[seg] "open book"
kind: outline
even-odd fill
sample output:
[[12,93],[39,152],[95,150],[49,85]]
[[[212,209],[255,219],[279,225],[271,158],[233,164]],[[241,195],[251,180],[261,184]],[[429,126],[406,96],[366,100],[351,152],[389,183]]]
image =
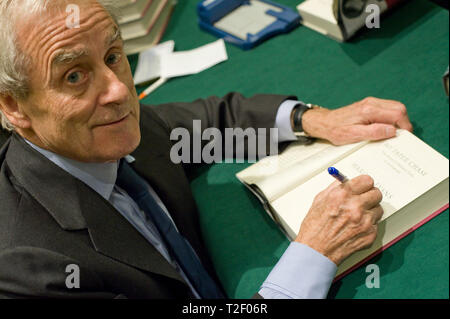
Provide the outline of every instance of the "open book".
[[341,146],[334,146],[324,141],[318,141],[311,145],[301,145],[294,142],[280,155],[266,157],[237,174],[238,179],[246,185],[262,202],[265,209],[285,233],[290,240],[295,240],[301,224],[307,214],[315,196],[336,180],[327,173],[328,166],[334,166],[350,179],[363,174],[369,175],[375,180],[375,185],[383,194],[382,206],[385,213],[379,223],[379,232],[376,240],[371,247],[355,253],[345,260],[338,268],[337,277],[341,277],[373,256],[394,243],[448,207],[449,197],[449,160],[443,156],[411,133],[405,130],[397,130],[397,136],[391,139],[375,142],[363,142]]

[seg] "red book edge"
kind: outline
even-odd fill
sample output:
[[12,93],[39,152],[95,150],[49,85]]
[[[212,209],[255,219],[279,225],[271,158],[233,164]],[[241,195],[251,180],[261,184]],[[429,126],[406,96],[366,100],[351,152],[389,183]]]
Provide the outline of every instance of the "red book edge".
[[353,266],[335,278],[332,283],[334,283],[358,268],[365,263],[383,251],[387,249],[400,240],[417,229],[422,226],[429,221],[440,214],[444,211],[449,208],[449,203],[448,203],[442,207],[409,229],[390,242],[383,246],[379,249],[370,255]]
[[386,0],[387,5],[389,9],[402,2],[404,2],[407,0]]
[[166,20],[162,28],[161,27],[161,31],[156,39],[155,44],[159,43],[165,32],[171,19],[172,13],[173,15],[174,7],[176,6],[172,5],[172,8],[171,8]]
[[147,29],[146,31],[146,35],[148,35],[153,27],[156,23],[162,12],[167,5],[170,5],[169,0],[163,0],[163,2],[161,2],[165,4],[160,4],[160,6],[157,11],[153,21],[152,21],[150,25]]
[[147,11],[150,7],[153,1],[154,0],[148,0],[148,2],[146,6],[145,5],[143,12],[142,10],[140,18],[143,18],[147,12]]

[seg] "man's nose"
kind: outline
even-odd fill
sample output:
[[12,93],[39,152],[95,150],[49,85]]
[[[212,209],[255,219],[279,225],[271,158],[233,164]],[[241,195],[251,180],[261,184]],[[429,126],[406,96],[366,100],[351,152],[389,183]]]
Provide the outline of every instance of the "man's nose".
[[123,104],[127,102],[129,95],[128,88],[111,69],[105,68],[102,72],[101,78],[99,79],[101,88],[101,94],[99,99],[100,105],[119,104]]

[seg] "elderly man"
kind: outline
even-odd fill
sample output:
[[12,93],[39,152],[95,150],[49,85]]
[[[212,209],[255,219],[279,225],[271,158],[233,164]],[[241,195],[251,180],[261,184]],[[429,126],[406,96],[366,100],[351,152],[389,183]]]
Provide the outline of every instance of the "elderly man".
[[[3,127],[11,132],[0,153],[0,297],[189,298],[226,298],[202,240],[196,208],[186,175],[189,165],[175,164],[170,159],[170,131],[181,126],[192,131],[192,120],[201,120],[203,127],[279,128],[281,142],[296,139],[292,131],[299,131],[340,144],[389,138],[395,135],[396,128],[412,129],[404,106],[400,102],[370,98],[339,109],[311,108],[289,96],[258,95],[248,99],[234,93],[221,98],[213,97],[188,103],[176,103],[153,107],[139,105],[113,8],[107,0],[0,0],[0,108]],[[342,184],[334,183],[317,195],[296,239],[289,247],[254,297],[261,298],[325,298],[339,264],[352,253],[370,245],[377,235],[377,222],[382,215],[380,191],[374,188],[371,177],[361,176]],[[80,8],[80,26],[75,28],[67,25],[66,7],[69,3]]]

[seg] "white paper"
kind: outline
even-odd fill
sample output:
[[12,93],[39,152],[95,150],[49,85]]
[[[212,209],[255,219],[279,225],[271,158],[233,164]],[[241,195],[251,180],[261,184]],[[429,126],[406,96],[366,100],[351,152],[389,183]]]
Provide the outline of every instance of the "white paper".
[[198,73],[215,65],[228,59],[225,44],[222,38],[219,40],[195,49],[189,51],[175,52],[160,57],[161,69],[161,77],[168,78]]
[[169,79],[175,77],[198,73],[228,59],[225,44],[222,38],[219,40],[195,49],[189,51],[173,52],[174,46],[174,41],[168,41],[150,49],[145,51],[140,54],[134,77],[134,81],[135,85],[141,84],[156,79],[165,79],[157,85],[149,87],[145,94],[148,94]]
[[159,78],[161,75],[161,64],[160,57],[172,53],[174,49],[175,44],[173,40],[171,40],[160,44],[140,53],[137,66],[135,72],[134,77],[134,81],[135,85],[143,83]]

